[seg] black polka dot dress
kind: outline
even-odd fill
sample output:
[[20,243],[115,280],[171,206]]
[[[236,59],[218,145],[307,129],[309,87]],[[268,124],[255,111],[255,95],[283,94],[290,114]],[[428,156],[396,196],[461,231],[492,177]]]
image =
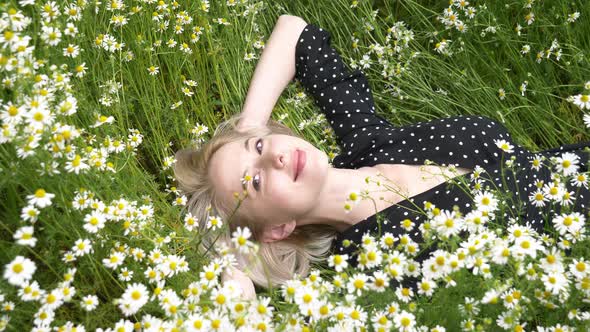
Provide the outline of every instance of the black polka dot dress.
[[[590,146],[590,142],[562,146],[554,149],[533,153],[514,143],[503,125],[485,116],[458,116],[397,127],[375,113],[375,108],[367,79],[360,70],[350,71],[346,69],[339,55],[330,45],[330,33],[309,23],[300,35],[296,48],[296,77],[314,99],[335,132],[341,152],[333,161],[333,166],[339,168],[358,168],[388,163],[422,165],[428,160],[438,165],[459,167],[475,170],[477,165],[484,171],[479,174],[483,187],[514,194],[504,210],[504,221],[511,217],[528,222],[536,231],[542,231],[549,222],[541,217],[550,209],[549,204],[542,208],[529,204],[529,198],[537,189],[538,181],[551,182],[549,165],[532,169],[534,159],[560,156],[564,152],[576,153],[579,158],[580,171],[588,172],[588,153],[582,150]],[[359,246],[363,235],[367,233],[378,236],[388,231],[397,237],[407,233],[417,243],[423,242],[419,226],[426,218],[424,214],[415,212],[417,207],[424,208],[424,202],[430,202],[438,208],[451,211],[455,205],[464,215],[473,209],[473,192],[469,194],[458,186],[443,183],[428,190],[392,206],[380,212],[381,219],[374,215],[348,228],[334,240],[333,253],[348,254],[350,265],[357,266],[357,260],[354,253]],[[586,215],[589,211],[590,191],[585,187],[568,187],[577,197],[574,210]],[[504,140],[515,147],[511,153],[504,152],[496,145],[495,140]],[[411,231],[402,228],[400,221],[410,219],[415,225]],[[457,177],[469,183],[475,174],[471,172]],[[515,171],[503,166],[514,155]],[[349,240],[351,244],[347,247],[343,246],[343,240]],[[560,206],[553,206],[553,211],[560,211]],[[381,221],[381,231],[377,220]],[[420,255],[414,259],[420,261]]]

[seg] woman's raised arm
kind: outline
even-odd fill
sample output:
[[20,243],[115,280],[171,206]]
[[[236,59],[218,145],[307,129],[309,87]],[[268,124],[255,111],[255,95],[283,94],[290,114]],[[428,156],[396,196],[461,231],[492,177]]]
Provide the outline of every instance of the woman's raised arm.
[[242,110],[243,115],[242,119],[238,124],[238,129],[243,129],[265,125],[270,117],[275,104],[284,89],[293,78],[295,74],[295,51],[298,38],[301,33],[307,24],[307,22],[297,16],[285,15],[281,15],[278,19],[267,43],[256,66]]

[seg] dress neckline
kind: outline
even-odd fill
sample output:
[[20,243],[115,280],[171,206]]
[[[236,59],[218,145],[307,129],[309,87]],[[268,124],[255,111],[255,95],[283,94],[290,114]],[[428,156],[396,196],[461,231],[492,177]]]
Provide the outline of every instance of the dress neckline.
[[[337,240],[342,240],[342,238],[351,238],[351,234],[353,234],[355,229],[363,228],[362,226],[370,222],[376,222],[376,218],[377,214],[388,214],[391,209],[397,206],[406,206],[409,204],[415,203],[416,201],[430,193],[439,189],[444,185],[450,184],[447,180],[429,189],[418,194],[405,199],[393,204],[386,208],[378,212],[373,214],[366,218],[349,227],[343,231],[338,233]],[[474,173],[475,169],[470,172],[459,175],[453,179],[461,177],[467,177]]]

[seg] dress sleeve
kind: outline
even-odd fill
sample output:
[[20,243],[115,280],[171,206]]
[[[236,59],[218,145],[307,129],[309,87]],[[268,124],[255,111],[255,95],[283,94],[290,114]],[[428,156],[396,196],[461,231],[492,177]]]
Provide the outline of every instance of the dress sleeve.
[[344,142],[354,140],[360,130],[366,131],[369,127],[389,124],[386,120],[375,114],[375,108],[369,85],[365,76],[361,71],[357,70],[351,72],[346,69],[340,56],[330,44],[330,33],[309,23],[302,32],[296,46],[296,71],[295,78],[300,81],[308,93],[312,96],[334,130],[340,145]]

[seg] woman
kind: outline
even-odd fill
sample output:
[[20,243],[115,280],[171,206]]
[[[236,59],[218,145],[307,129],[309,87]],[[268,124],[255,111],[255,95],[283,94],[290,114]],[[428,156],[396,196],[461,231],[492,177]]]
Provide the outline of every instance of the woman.
[[[565,146],[549,151],[534,154],[512,143],[504,127],[490,119],[478,116],[466,116],[437,120],[397,128],[376,114],[368,82],[361,71],[348,72],[336,51],[330,46],[330,34],[298,17],[283,15],[278,20],[253,75],[242,113],[220,125],[211,140],[198,151],[188,149],[177,152],[175,173],[181,189],[190,196],[187,209],[199,218],[203,230],[210,204],[225,221],[232,215],[230,228],[221,239],[227,243],[231,233],[238,226],[248,226],[259,245],[259,261],[239,256],[239,269],[233,269],[221,279],[236,279],[242,286],[248,298],[255,295],[252,281],[261,286],[278,285],[294,276],[308,274],[310,261],[322,260],[332,252],[349,255],[353,266],[356,262],[352,255],[363,234],[380,230],[375,213],[387,215],[380,228],[397,236],[404,233],[398,226],[401,220],[410,219],[415,226],[409,234],[418,247],[422,240],[418,228],[424,217],[411,212],[428,201],[441,209],[452,210],[454,204],[465,212],[474,198],[457,187],[446,188],[447,180],[478,176],[487,180],[483,185],[502,189],[517,194],[523,202],[527,202],[540,180],[550,183],[549,167],[541,167],[535,172],[510,173],[500,171],[500,166],[511,156],[515,156],[514,165],[528,169],[531,162],[540,157],[560,156],[563,151],[574,152],[582,172],[588,163],[588,155],[580,150],[589,143]],[[330,166],[327,155],[279,123],[269,119],[274,105],[284,88],[295,77],[313,97],[335,131],[341,151]],[[530,204],[521,207],[516,201],[504,215],[508,217],[524,217],[534,229],[542,230],[541,210]],[[343,208],[347,193],[367,188],[375,202],[363,199],[350,212]],[[584,213],[589,210],[584,202],[590,194],[585,187],[578,192],[576,210]],[[396,190],[386,191],[374,181],[366,183],[367,176],[376,180],[384,176]],[[504,153],[497,145],[498,139],[514,145],[513,153]],[[236,212],[236,193],[248,192]],[[346,247],[341,244],[346,239],[354,244]],[[429,160],[440,166],[424,165]]]

